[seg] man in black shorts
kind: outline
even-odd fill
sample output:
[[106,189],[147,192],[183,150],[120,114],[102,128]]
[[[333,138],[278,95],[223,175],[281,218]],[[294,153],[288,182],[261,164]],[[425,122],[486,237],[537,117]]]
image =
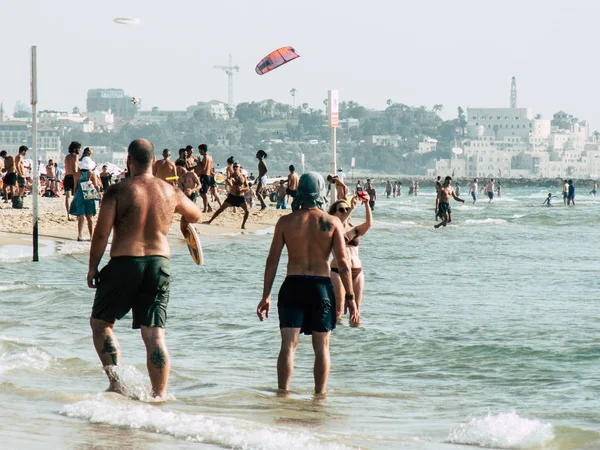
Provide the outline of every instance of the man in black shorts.
[[4,161],[4,169],[6,172],[3,179],[4,203],[8,203],[8,193],[9,189],[11,198],[16,195],[15,191],[15,187],[17,182],[17,176],[15,168],[14,158],[8,154],[5,150],[0,152],[0,156]]
[[[130,171],[130,177],[108,188],[105,193],[91,244],[87,282],[89,287],[97,289],[90,320],[95,348],[110,382],[109,391],[124,393],[117,368],[120,361],[119,346],[113,331],[115,322],[133,309],[133,329],[140,329],[147,353],[147,366],[152,386],[152,392],[155,397],[166,396],[170,365],[165,339],[166,312],[171,277],[169,244],[167,238],[175,211],[181,214],[181,231],[185,230],[188,224],[200,221],[200,211],[179,189],[153,176],[154,148],[150,142],[142,139],[133,141],[128,148],[127,165]],[[113,234],[109,263],[99,273],[98,268],[112,230]]]
[[227,183],[230,187],[230,192],[225,200],[218,210],[214,214],[209,221],[205,222],[207,224],[211,224],[213,220],[229,207],[241,207],[244,212],[244,216],[241,228],[246,229],[245,225],[249,215],[249,211],[245,199],[245,194],[249,188],[246,176],[241,171],[241,166],[236,161],[233,164],[234,173],[227,179]]
[[330,367],[329,344],[330,333],[336,326],[336,305],[330,275],[329,257],[333,251],[338,264],[340,277],[347,294],[345,299],[352,321],[358,322],[359,316],[355,301],[349,261],[345,251],[344,233],[342,225],[338,218],[328,215],[323,210],[325,181],[317,172],[307,172],[300,177],[296,195],[292,204],[293,213],[281,217],[277,222],[265,269],[263,297],[257,308],[257,315],[261,321],[269,317],[272,287],[283,248],[287,245],[288,261],[286,278],[279,292],[278,307],[282,344],[277,363],[278,386],[281,391],[288,392],[294,364],[294,354],[298,344],[300,334],[312,335],[312,341],[315,354],[314,373],[316,394],[321,394],[325,392]]

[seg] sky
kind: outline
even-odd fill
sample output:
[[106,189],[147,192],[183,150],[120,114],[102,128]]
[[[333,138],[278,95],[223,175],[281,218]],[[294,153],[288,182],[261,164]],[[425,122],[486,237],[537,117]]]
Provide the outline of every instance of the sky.
[[[109,0],[86,2],[79,0],[0,0],[0,99],[10,115],[17,100],[29,102],[29,61],[31,44],[38,47],[38,109],[71,110],[75,105],[84,111],[88,88],[123,88],[128,95],[142,98],[142,108],[182,109],[197,102],[214,99],[227,101],[227,76],[212,66],[227,64],[229,53],[241,70],[234,78],[234,103],[269,99],[292,104],[290,89],[296,88],[296,104],[308,103],[312,108],[322,108],[328,89],[339,89],[340,101],[352,100],[369,108],[385,109],[387,99],[413,106],[444,104],[443,118],[455,118],[457,107],[509,107],[511,76],[517,77],[518,104],[548,118],[561,109],[590,122],[592,129],[600,129],[600,108],[596,107],[600,64],[597,57],[599,0],[452,0],[306,0],[298,1],[274,0]],[[269,52],[286,44],[294,47],[302,57],[261,77],[253,68]],[[112,20],[117,17],[140,18],[140,26],[117,25]]]

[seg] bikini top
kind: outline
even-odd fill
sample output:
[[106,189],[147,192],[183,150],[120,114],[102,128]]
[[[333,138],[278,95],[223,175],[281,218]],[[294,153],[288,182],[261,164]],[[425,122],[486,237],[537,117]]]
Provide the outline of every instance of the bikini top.
[[345,237],[346,245],[349,246],[354,247],[358,247],[359,245],[360,240],[355,227],[351,231],[355,232],[354,233],[354,237],[350,240],[347,232],[344,237]]

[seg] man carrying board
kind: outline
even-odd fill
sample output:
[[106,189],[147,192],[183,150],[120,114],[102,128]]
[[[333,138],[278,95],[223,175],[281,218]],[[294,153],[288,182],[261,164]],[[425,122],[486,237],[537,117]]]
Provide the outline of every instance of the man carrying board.
[[[165,339],[166,309],[169,298],[170,274],[170,249],[167,237],[175,211],[181,214],[181,229],[184,234],[188,224],[200,221],[200,211],[180,190],[153,176],[154,148],[151,142],[140,138],[129,144],[127,162],[130,172],[129,178],[108,188],[105,193],[91,245],[87,280],[89,288],[97,288],[90,321],[94,345],[110,382],[108,390],[123,393],[115,367],[120,363],[120,351],[113,329],[115,322],[133,309],[133,329],[140,329],[147,353],[147,366],[152,386],[153,397],[162,397],[166,396],[170,365]],[[109,263],[99,272],[98,267],[105,250],[112,229],[113,235]]]

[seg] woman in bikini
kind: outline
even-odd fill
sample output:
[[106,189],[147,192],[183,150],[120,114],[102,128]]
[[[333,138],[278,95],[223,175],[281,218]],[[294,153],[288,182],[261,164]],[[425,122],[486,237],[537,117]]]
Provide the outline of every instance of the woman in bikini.
[[[351,262],[353,286],[355,293],[355,297],[358,311],[360,311],[360,307],[364,285],[364,274],[362,271],[362,263],[359,256],[359,245],[360,237],[366,234],[372,224],[372,212],[369,206],[369,197],[365,192],[361,192],[359,197],[352,197],[351,206],[345,199],[339,200],[332,204],[329,210],[329,214],[339,218],[343,225],[345,232],[344,239],[345,237],[347,255]],[[339,324],[344,310],[344,301],[345,291],[339,273],[335,257],[331,263],[331,277],[336,298],[336,317]],[[366,219],[364,223],[354,226],[348,221],[359,200],[364,204],[365,208]],[[351,323],[351,325],[358,325],[358,323]]]

